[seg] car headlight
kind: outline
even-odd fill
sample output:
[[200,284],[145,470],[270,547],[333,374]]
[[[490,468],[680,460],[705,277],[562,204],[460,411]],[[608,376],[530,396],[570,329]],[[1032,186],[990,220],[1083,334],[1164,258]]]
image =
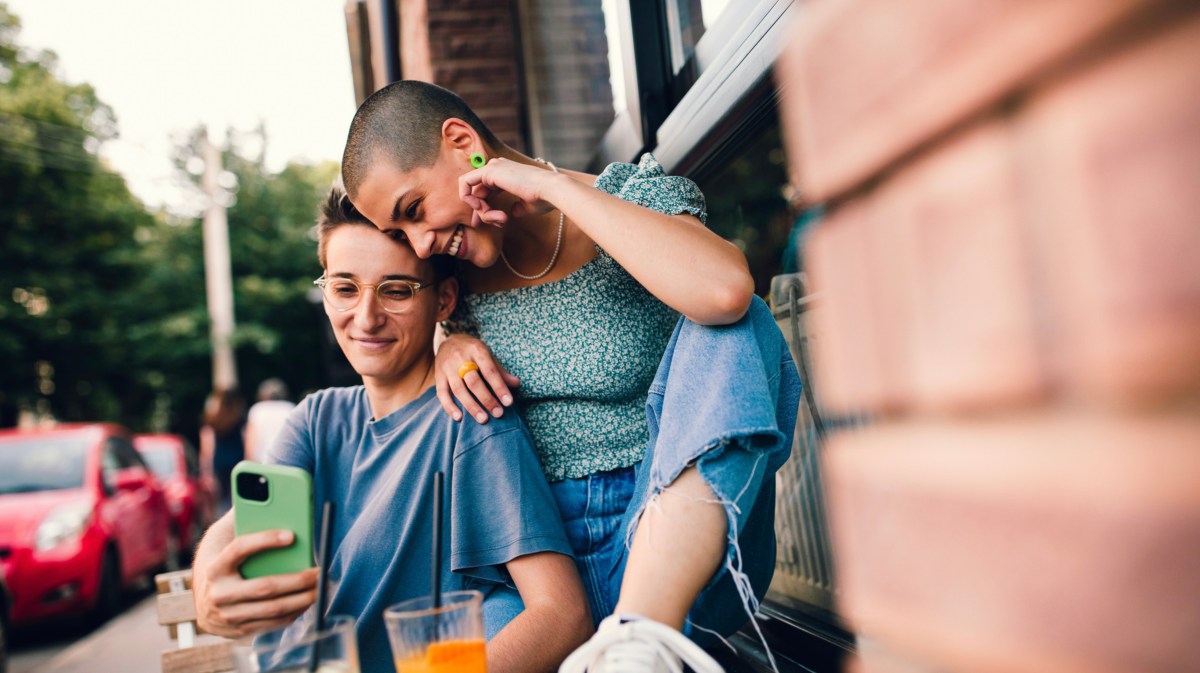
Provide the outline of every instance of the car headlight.
[[39,552],[46,551],[78,538],[82,533],[89,521],[95,504],[89,500],[70,503],[57,507],[48,514],[38,527],[35,538],[35,549]]

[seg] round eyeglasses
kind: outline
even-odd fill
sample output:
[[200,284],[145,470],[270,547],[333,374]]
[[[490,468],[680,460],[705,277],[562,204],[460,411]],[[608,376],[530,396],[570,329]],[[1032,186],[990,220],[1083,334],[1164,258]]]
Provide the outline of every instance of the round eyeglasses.
[[421,283],[404,280],[389,280],[376,284],[364,284],[348,278],[328,278],[322,276],[312,282],[320,288],[325,299],[338,312],[346,312],[357,306],[366,288],[372,288],[378,305],[385,311],[394,314],[407,312],[412,304],[411,300],[420,290],[430,287],[433,283]]

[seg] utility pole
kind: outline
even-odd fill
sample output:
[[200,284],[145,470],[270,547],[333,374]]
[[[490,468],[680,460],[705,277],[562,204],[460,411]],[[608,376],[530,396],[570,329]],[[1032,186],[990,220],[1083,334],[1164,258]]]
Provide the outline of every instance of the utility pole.
[[208,202],[203,221],[203,232],[207,304],[211,327],[210,335],[213,349],[213,389],[229,389],[237,385],[236,365],[230,341],[234,330],[233,292],[227,217],[221,198],[221,188],[217,181],[222,169],[220,152],[208,139],[207,131],[203,131],[200,138],[200,145],[205,167],[200,181]]

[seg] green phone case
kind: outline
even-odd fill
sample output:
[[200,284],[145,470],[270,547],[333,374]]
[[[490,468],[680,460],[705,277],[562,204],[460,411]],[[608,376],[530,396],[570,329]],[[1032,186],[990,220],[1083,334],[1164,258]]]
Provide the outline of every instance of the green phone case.
[[[241,461],[233,470],[231,484],[235,529],[235,535],[242,535],[264,530],[283,529],[294,531],[295,542],[287,547],[264,551],[249,558],[241,567],[241,575],[248,579],[269,575],[297,572],[314,566],[313,541],[313,507],[311,475],[305,470],[289,466],[259,464],[249,461]],[[243,473],[255,474],[266,478],[268,487],[267,499],[263,501],[245,499],[239,494],[238,476]]]

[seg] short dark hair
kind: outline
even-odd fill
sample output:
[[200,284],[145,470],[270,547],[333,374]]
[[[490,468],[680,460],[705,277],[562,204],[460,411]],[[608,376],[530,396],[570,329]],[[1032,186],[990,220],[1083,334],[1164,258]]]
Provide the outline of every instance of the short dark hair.
[[[323,269],[327,267],[327,251],[329,236],[336,229],[343,226],[352,225],[365,226],[376,230],[375,225],[357,210],[340,184],[335,182],[320,207],[316,222],[318,245],[318,258]],[[434,255],[428,260],[433,270],[433,282],[438,283],[447,278],[454,276],[457,269],[457,259],[444,255]],[[408,245],[397,241],[398,245]]]
[[390,84],[368,97],[359,108],[352,120],[342,161],[342,174],[346,191],[353,196],[372,165],[380,161],[388,161],[401,172],[432,165],[437,159],[443,122],[451,118],[461,119],[479,133],[489,147],[497,148],[503,145],[466,103],[455,93],[430,83],[413,80],[402,80]]

